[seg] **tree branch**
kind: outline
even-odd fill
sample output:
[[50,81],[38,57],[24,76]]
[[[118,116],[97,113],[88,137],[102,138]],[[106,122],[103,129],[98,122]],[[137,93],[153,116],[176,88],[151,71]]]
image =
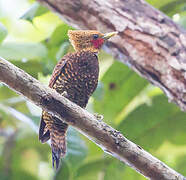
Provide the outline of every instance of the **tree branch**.
[[127,139],[118,131],[109,126],[103,122],[98,121],[95,116],[73,103],[68,100],[60,95],[54,90],[44,86],[40,82],[33,78],[22,70],[16,67],[12,64],[1,58],[0,59],[0,80],[11,88],[18,93],[26,97],[26,98],[42,108],[47,111],[63,120],[77,129],[87,136],[98,145],[106,152],[110,154],[116,158],[127,164],[140,173],[147,177],[151,179],[162,180],[186,180],[184,177],[164,164],[137,145],[133,143]]
[[61,15],[62,19],[74,27],[82,29],[96,29],[103,32],[118,31],[119,35],[111,40],[107,45],[107,50],[113,54],[118,59],[122,62],[130,66],[134,70],[151,82],[162,89],[168,97],[169,101],[173,101],[180,106],[182,110],[186,111],[186,32],[177,25],[169,18],[149,5],[143,0],[90,0],[92,1],[86,0],[38,0]]

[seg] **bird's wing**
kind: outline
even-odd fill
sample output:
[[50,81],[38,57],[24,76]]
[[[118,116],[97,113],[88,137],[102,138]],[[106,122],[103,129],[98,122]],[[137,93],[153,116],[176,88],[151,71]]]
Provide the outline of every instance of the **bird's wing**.
[[65,58],[61,59],[55,67],[53,72],[52,75],[52,76],[49,82],[49,87],[52,88],[55,83],[60,75],[62,70],[65,65],[67,61],[67,60],[68,59]]
[[[52,76],[49,82],[49,87],[52,88],[60,75],[64,66],[65,66],[67,60],[68,59],[64,58],[60,60],[54,69]],[[43,143],[47,141],[49,138],[50,140],[50,134],[48,129],[46,129],[46,122],[45,124],[43,117],[44,119],[44,114],[46,114],[45,110],[44,112],[43,110],[40,123],[39,134],[39,140]]]

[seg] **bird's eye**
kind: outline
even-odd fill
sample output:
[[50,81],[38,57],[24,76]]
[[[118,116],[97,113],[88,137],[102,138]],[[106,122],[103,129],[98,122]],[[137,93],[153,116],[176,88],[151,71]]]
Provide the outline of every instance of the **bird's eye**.
[[99,35],[98,34],[94,34],[93,37],[93,39],[98,39]]

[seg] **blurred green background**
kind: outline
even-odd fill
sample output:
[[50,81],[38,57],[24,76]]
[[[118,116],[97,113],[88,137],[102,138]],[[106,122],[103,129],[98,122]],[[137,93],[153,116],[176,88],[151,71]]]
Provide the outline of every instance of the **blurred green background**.
[[[0,180],[18,180],[22,179],[33,180],[49,180],[53,179],[74,180],[119,180],[123,179],[132,180],[143,180],[145,178],[127,166],[103,152],[100,148],[71,127],[68,132],[68,154],[63,160],[61,169],[57,173],[52,169],[51,154],[49,144],[41,144],[38,140],[38,126],[40,118],[41,109],[36,106],[14,92],[7,87],[0,83]],[[186,114],[180,111],[178,107],[168,101],[160,89],[151,85],[145,80],[140,77],[126,66],[115,60],[109,55],[102,51],[99,55],[100,63],[100,75],[98,88],[90,100],[87,108],[89,112],[96,112],[105,116],[104,121],[123,133],[128,138],[142,147],[174,169],[186,176]],[[58,16],[32,0],[0,0],[0,55],[25,71],[43,83],[47,85],[53,69],[58,60],[65,54],[73,50],[69,43],[68,38],[66,34],[69,29],[73,29],[60,20]],[[165,13],[186,29],[186,0],[148,0],[148,2]]]

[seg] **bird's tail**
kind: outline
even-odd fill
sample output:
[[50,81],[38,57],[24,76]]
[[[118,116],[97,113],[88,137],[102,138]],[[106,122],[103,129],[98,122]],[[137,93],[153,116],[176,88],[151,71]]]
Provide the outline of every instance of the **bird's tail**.
[[60,162],[60,158],[64,156],[66,152],[66,134],[68,126],[67,124],[62,122],[62,121],[55,117],[54,117],[45,111],[43,111],[41,119],[40,127],[39,132],[39,140],[43,143],[44,143],[50,139],[51,139],[52,157],[52,163],[54,168],[54,165],[57,170],[59,167]]
[[[66,134],[68,126],[66,123],[62,123],[59,119],[58,121],[60,122],[56,123],[54,123],[52,129],[50,131],[51,144],[52,152],[52,160],[53,168],[54,166],[57,170],[59,168],[60,160],[60,158],[64,157],[66,153]],[[54,121],[56,122],[56,120]]]

